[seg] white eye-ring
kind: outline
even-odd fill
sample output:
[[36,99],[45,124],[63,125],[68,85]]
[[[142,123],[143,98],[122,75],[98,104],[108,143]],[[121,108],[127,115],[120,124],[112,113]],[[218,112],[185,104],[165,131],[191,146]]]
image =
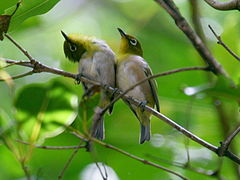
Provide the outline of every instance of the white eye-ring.
[[77,50],[77,49],[76,45],[70,45],[70,50],[73,52]]
[[130,39],[130,43],[135,46],[137,45],[137,40],[135,39]]

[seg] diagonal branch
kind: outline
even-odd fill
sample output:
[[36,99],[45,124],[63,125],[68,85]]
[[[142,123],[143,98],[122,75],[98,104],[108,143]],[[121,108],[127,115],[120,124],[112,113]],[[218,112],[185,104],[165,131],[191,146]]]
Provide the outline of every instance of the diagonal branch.
[[230,0],[223,2],[215,0],[203,0],[212,7],[218,10],[240,10],[240,0]]
[[141,162],[148,165],[161,169],[167,172],[177,176],[181,178],[182,179],[187,180],[187,178],[169,169],[154,163],[150,161],[148,161],[139,157],[129,153],[110,144],[108,144],[99,140],[96,139],[92,137],[85,137],[80,134],[76,132],[71,133],[82,140],[86,141],[86,139],[88,139],[103,146],[107,148],[112,149],[131,158]]
[[[69,166],[76,155],[78,153],[79,149],[80,148],[76,148],[72,153],[66,163],[58,176],[58,180],[61,180],[63,177],[65,172]],[[82,142],[82,140],[80,141],[78,146],[81,146]],[[86,148],[86,145],[84,145],[84,148]]]
[[18,75],[5,78],[0,78],[0,81],[3,81],[11,79],[17,79],[27,76],[32,75],[34,73],[31,69],[31,71]]
[[239,61],[240,61],[240,57],[237,56],[226,44],[222,41],[221,36],[217,35],[216,33],[210,25],[208,25],[208,26],[218,41],[217,43],[223,46],[233,57]]
[[167,164],[173,166],[178,167],[184,169],[186,169],[193,172],[207,176],[217,176],[218,169],[216,170],[207,170],[200,168],[196,168],[192,166],[192,165],[187,162],[187,163],[176,162],[172,162],[169,160],[161,158],[160,157],[149,154],[146,154],[146,156],[153,160]]
[[51,146],[35,145],[30,143],[17,139],[16,141],[23,144],[32,146],[36,148],[44,149],[55,150],[60,150],[73,149],[77,149],[86,148],[86,145],[70,146]]
[[27,58],[28,56],[28,58],[32,63],[36,61],[26,50],[13,39],[10,35],[6,34],[5,33],[5,37],[6,37],[21,51]]
[[221,142],[221,147],[220,145],[219,151],[218,149],[220,155],[223,155],[224,153],[228,148],[232,141],[235,137],[240,131],[240,126],[238,126],[225,140],[224,142]]
[[224,69],[222,67],[212,55],[208,48],[206,47],[200,38],[196,33],[191,27],[184,17],[183,17],[173,1],[171,0],[155,0],[158,4],[162,6],[171,16],[174,20],[179,29],[182,30],[187,37],[191,42],[200,55],[203,59],[210,67],[212,72],[216,74],[221,74],[225,76],[228,76]]

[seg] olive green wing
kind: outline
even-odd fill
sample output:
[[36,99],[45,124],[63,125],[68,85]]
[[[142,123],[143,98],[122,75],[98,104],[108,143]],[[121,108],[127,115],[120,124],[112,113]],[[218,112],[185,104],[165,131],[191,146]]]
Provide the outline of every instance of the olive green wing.
[[[153,96],[156,106],[158,112],[160,112],[160,108],[157,92],[157,84],[155,80],[153,79],[149,79],[151,80],[148,80],[151,90],[151,92]],[[145,74],[147,77],[152,76],[152,72],[149,66],[148,65],[144,67],[144,70]]]

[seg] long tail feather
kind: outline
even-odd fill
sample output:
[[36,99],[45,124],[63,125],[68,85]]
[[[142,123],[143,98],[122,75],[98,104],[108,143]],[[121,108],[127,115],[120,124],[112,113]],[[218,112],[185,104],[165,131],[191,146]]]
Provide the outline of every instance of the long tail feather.
[[101,117],[98,121],[93,129],[92,136],[100,140],[103,140],[104,138],[104,124],[103,117]]
[[144,125],[141,123],[140,122],[141,126],[141,133],[140,140],[140,144],[142,144],[146,141],[149,141],[150,139],[150,124],[146,125]]
[[[92,136],[100,140],[103,140],[104,138],[104,119],[103,115],[101,115],[97,112],[95,112],[95,114],[93,118],[92,134]],[[97,111],[97,108],[100,108],[98,107],[94,110]]]

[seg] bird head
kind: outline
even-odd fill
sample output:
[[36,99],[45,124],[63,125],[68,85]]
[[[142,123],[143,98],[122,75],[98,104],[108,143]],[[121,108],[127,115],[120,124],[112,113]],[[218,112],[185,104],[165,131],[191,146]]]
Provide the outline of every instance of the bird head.
[[121,54],[126,54],[126,53],[142,56],[143,54],[143,53],[140,42],[134,37],[125,33],[124,31],[119,28],[117,28],[121,36],[120,51]]
[[84,45],[84,39],[83,39],[78,35],[73,34],[71,35],[66,35],[62,30],[61,32],[62,34],[65,39],[64,44],[64,52],[66,57],[71,61],[75,62],[79,62],[82,56],[87,50],[85,46]]

